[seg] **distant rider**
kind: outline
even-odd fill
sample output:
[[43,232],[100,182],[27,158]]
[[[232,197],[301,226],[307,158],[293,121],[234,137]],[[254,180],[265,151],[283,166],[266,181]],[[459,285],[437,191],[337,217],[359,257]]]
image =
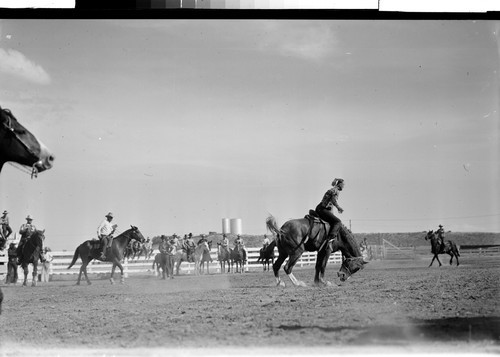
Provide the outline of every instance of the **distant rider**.
[[110,211],[105,217],[105,218],[97,228],[97,234],[98,238],[102,240],[102,252],[100,257],[101,261],[106,259],[106,249],[111,247],[113,239],[113,234],[117,228],[116,224],[112,225],[111,222],[114,218],[112,213]]
[[19,233],[21,236],[19,244],[17,248],[18,265],[19,264],[21,264],[22,258],[22,251],[25,244],[31,236],[36,230],[36,226],[32,224],[33,218],[30,214],[26,218],[26,223],[22,224],[20,228]]
[[339,192],[343,190],[344,186],[344,180],[341,178],[335,178],[332,184],[333,187],[328,190],[324,195],[323,198],[316,208],[316,212],[320,218],[328,222],[330,225],[329,238],[336,238],[340,229],[341,225],[341,220],[333,214],[332,209],[334,207],[336,207],[339,213],[343,213],[343,209],[339,206],[338,202]]
[[443,227],[440,223],[439,227],[440,228],[436,231],[440,248],[439,251],[443,251],[444,249],[445,243],[444,245],[445,236],[445,232]]
[[243,259],[245,263],[247,260],[247,253],[246,248],[244,244],[244,242],[240,235],[237,235],[237,237],[234,243],[235,247],[235,248],[239,246],[242,248],[243,252]]

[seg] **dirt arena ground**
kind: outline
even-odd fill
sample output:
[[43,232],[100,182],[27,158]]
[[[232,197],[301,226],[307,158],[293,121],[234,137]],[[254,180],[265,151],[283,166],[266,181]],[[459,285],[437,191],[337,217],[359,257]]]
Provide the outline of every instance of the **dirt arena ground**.
[[312,286],[313,268],[296,268],[293,272],[310,286],[300,288],[294,287],[285,275],[286,288],[277,287],[272,273],[259,271],[240,274],[181,275],[172,280],[160,280],[152,274],[128,277],[125,285],[111,285],[109,280],[94,280],[92,285],[75,286],[73,281],[56,281],[32,287],[1,286],[5,296],[0,333],[0,351],[2,355],[82,355],[201,355],[238,354],[308,355],[348,353],[352,354],[383,353],[390,351],[422,353],[500,353],[500,297],[499,290],[500,257],[479,258],[463,257],[460,266],[428,267],[430,256],[424,260],[390,261],[374,261],[341,286],[336,276],[339,265],[327,266],[327,275],[333,283],[331,287],[320,288]]

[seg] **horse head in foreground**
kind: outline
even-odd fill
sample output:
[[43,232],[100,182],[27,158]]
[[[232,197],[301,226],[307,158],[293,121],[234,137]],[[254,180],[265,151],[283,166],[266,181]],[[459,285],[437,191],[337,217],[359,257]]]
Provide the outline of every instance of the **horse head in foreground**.
[[32,178],[38,173],[52,168],[54,157],[47,147],[25,128],[19,123],[10,110],[0,108],[0,172],[5,162],[15,162],[21,165],[26,166],[31,168]]
[[[137,227],[131,225],[131,228],[113,238],[113,241],[104,261],[112,263],[112,267],[110,280],[113,285],[114,281],[113,277],[116,267],[120,268],[121,276],[121,283],[124,283],[124,278],[123,267],[121,263],[124,257],[124,252],[128,244],[132,239],[141,242],[141,243],[145,241],[144,237]],[[76,262],[79,256],[81,258],[82,262],[76,285],[79,285],[81,280],[82,272],[89,286],[91,283],[87,275],[87,266],[92,260],[96,259],[101,260],[102,242],[95,240],[87,240],[78,246],[75,251],[72,261],[67,269],[70,269]]]
[[336,240],[330,240],[328,236],[329,228],[328,223],[314,216],[311,210],[310,214],[301,219],[295,219],[285,222],[281,228],[278,228],[275,218],[271,215],[266,219],[266,227],[277,235],[276,240],[279,255],[273,266],[274,274],[278,285],[285,286],[279,275],[279,271],[284,261],[288,258],[288,262],[285,265],[284,270],[294,285],[299,286],[305,286],[305,283],[296,279],[292,272],[292,270],[304,251],[317,251],[317,257],[315,267],[315,276],[314,281],[316,285],[330,285],[330,282],[324,280],[324,275],[327,263],[329,258],[332,253],[341,250],[343,257],[343,261],[337,277],[343,282],[350,278],[353,274],[362,269],[367,262],[364,261],[362,255],[359,245],[352,234],[346,227],[342,225]]

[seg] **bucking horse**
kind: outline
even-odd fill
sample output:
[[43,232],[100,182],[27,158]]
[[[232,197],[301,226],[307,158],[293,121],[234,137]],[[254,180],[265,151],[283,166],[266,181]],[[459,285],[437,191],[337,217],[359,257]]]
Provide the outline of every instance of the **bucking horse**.
[[346,281],[350,276],[362,268],[368,263],[363,260],[359,245],[350,231],[342,224],[337,239],[333,240],[329,238],[328,233],[330,228],[328,223],[320,219],[313,210],[310,210],[308,215],[300,219],[293,219],[286,222],[279,229],[274,217],[271,214],[266,220],[266,227],[277,235],[276,241],[279,254],[277,259],[273,265],[273,269],[277,284],[281,286],[285,286],[279,275],[279,271],[284,261],[288,258],[288,262],[283,269],[291,281],[296,286],[306,286],[306,284],[298,279],[292,274],[292,270],[304,251],[318,251],[315,267],[315,276],[314,281],[316,285],[330,285],[332,284],[324,279],[325,270],[329,258],[332,253],[341,250],[343,257],[343,261],[340,269],[337,274],[342,282]]

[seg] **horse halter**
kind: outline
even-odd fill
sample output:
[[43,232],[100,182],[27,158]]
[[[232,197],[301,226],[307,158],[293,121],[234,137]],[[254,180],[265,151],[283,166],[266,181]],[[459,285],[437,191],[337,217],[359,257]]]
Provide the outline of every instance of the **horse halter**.
[[343,267],[349,274],[349,275],[353,275],[353,273],[350,268],[346,263],[349,261],[363,259],[363,257],[352,257],[348,258],[345,258],[342,263],[341,268]]
[[11,133],[11,134],[22,147],[24,147],[28,154],[32,156],[36,160],[31,168],[31,178],[37,178],[38,173],[38,169],[36,168],[36,164],[40,161],[40,157],[28,146],[16,132],[12,125],[12,113],[7,109],[1,109],[3,113],[7,114],[5,115],[8,120],[2,121],[2,125],[5,129]]

